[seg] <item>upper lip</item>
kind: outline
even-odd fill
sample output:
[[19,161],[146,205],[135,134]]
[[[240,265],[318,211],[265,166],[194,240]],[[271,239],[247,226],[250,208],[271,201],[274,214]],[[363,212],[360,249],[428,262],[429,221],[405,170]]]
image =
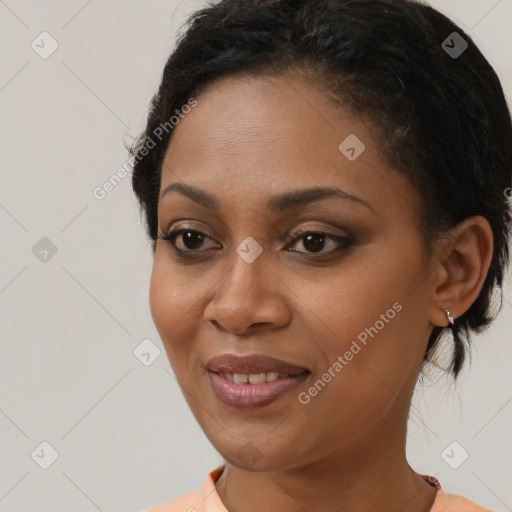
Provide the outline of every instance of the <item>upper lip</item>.
[[211,358],[206,364],[206,369],[214,373],[243,374],[252,374],[268,372],[273,372],[290,375],[297,375],[308,371],[307,369],[299,367],[291,363],[261,354],[254,354],[241,356],[233,354],[226,353]]

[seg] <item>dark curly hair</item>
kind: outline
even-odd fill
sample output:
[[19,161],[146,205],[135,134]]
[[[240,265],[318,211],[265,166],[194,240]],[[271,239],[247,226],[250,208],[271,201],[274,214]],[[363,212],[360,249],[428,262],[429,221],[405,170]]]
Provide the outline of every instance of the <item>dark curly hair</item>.
[[[406,176],[422,197],[421,216],[426,252],[430,251],[437,236],[470,216],[481,215],[489,221],[493,233],[494,249],[489,270],[479,296],[467,311],[455,321],[453,353],[448,370],[457,377],[467,354],[471,331],[480,332],[494,319],[493,290],[499,288],[503,300],[502,284],[509,259],[510,213],[506,190],[510,192],[512,163],[512,122],[498,76],[468,34],[439,12],[427,5],[411,0],[222,0],[208,5],[190,16],[164,68],[158,92],[151,99],[146,128],[128,148],[133,168],[132,185],[145,219],[154,254],[157,237],[157,211],[162,163],[172,133],[168,120],[177,113],[208,84],[220,77],[238,74],[265,76],[278,75],[290,69],[303,72],[338,104],[360,118],[375,125],[380,144],[392,167]],[[443,327],[433,327],[423,362],[432,362],[443,333]]]

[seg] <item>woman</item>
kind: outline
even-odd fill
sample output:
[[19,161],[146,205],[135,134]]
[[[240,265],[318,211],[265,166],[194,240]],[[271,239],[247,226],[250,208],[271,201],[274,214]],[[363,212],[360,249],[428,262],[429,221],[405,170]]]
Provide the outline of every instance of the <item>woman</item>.
[[430,6],[404,0],[222,0],[195,13],[164,68],[160,87],[152,102],[146,128],[132,147],[134,190],[142,207],[155,254],[150,289],[151,312],[176,377],[201,428],[227,463],[207,475],[201,490],[154,508],[152,512],[205,510],[209,512],[314,511],[472,512],[487,510],[465,498],[445,493],[437,479],[412,471],[405,457],[406,426],[411,397],[419,374],[435,363],[438,347],[453,344],[453,356],[446,370],[458,377],[473,334],[491,322],[491,294],[501,287],[509,256],[510,215],[507,197],[512,165],[510,116],[498,77],[467,34]]

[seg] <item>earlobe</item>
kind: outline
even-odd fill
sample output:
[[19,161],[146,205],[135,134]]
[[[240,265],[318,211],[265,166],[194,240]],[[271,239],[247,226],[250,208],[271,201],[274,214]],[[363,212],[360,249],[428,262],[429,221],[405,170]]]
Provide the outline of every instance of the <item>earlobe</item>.
[[493,241],[492,230],[488,221],[483,216],[474,216],[466,219],[451,230],[448,237],[439,252],[449,256],[439,258],[440,269],[437,275],[441,277],[435,285],[434,296],[430,320],[433,325],[445,327],[451,326],[450,317],[454,320],[464,314],[477,298],[481,290],[491,262],[493,250]]

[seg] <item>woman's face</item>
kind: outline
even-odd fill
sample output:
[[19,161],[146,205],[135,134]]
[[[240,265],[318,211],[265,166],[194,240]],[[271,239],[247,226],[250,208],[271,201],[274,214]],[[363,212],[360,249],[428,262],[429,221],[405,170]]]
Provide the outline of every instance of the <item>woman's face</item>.
[[[163,165],[160,193],[172,184],[180,185],[161,197],[158,208],[159,234],[184,228],[172,241],[183,253],[176,253],[170,241],[158,240],[150,286],[150,310],[176,377],[193,414],[216,449],[233,466],[258,470],[294,468],[360,451],[379,453],[404,441],[408,405],[430,332],[431,285],[419,228],[419,199],[402,176],[388,168],[371,127],[333,107],[326,95],[305,80],[290,74],[276,78],[234,77],[217,80],[197,97],[197,105],[176,125]],[[313,192],[323,188],[340,189],[338,193]],[[298,202],[294,194],[308,190]],[[243,359],[218,356],[257,356]],[[282,361],[273,364],[261,355]],[[252,372],[251,382],[241,382]]]

